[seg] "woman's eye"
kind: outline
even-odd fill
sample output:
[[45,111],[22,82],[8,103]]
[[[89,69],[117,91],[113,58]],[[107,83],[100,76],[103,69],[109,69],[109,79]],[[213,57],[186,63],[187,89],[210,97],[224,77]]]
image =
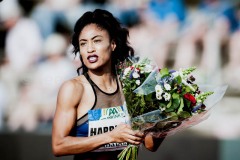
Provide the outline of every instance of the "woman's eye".
[[94,40],[94,43],[98,43],[102,41],[100,40]]
[[82,47],[86,45],[86,43],[80,43],[81,48]]

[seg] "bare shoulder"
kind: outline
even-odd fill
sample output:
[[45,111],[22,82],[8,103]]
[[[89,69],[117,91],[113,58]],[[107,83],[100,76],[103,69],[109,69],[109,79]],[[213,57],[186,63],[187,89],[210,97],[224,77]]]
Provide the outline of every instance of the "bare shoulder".
[[71,100],[73,104],[74,103],[79,103],[79,101],[80,101],[84,91],[84,84],[87,83],[85,78],[82,75],[77,77],[64,82],[61,86],[59,90],[58,97],[58,101],[62,101],[62,102]]
[[83,89],[83,85],[82,80],[83,79],[82,76],[78,76],[78,77],[68,80],[63,83],[60,88],[60,93],[62,90],[67,91],[77,91]]

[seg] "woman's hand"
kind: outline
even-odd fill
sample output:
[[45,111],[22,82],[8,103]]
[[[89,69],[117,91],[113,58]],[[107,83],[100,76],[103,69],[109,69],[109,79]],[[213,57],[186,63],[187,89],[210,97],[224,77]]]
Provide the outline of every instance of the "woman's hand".
[[145,148],[153,152],[155,152],[161,144],[165,138],[166,135],[167,137],[167,134],[160,138],[159,137],[155,137],[154,134],[155,133],[150,132],[146,134],[144,138],[144,142]]
[[110,132],[108,132],[108,134],[111,138],[113,143],[114,142],[128,142],[135,145],[138,145],[143,141],[144,135],[143,133],[139,131],[135,131],[131,129],[130,125],[125,124],[122,124],[118,125],[115,129]]

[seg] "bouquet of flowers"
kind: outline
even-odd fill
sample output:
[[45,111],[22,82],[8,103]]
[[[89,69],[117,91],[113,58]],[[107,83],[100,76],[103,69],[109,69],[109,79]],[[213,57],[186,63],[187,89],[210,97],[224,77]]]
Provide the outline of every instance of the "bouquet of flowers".
[[[173,134],[179,131],[194,125],[204,120],[208,117],[209,109],[219,101],[223,96],[227,87],[211,88],[197,85],[195,82],[195,78],[191,73],[197,68],[193,67],[181,69],[177,71],[166,68],[160,69],[147,58],[138,61],[134,58],[132,58],[119,65],[118,72],[123,88],[123,93],[125,97],[126,105],[131,121],[132,129],[141,130],[146,134],[150,132],[154,136],[160,138]],[[119,159],[137,159],[138,146],[130,145],[119,154]],[[209,104],[205,103],[210,98]]]

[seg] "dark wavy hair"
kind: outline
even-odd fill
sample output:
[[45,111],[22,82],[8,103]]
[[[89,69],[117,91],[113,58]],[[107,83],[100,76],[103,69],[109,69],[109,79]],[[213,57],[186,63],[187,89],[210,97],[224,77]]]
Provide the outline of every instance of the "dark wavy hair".
[[[128,39],[129,33],[128,29],[122,27],[120,23],[117,18],[116,18],[109,12],[105,10],[97,9],[92,12],[89,11],[83,14],[77,21],[74,28],[74,32],[72,38],[72,44],[74,47],[73,53],[76,55],[80,51],[79,44],[79,36],[84,27],[90,24],[95,24],[99,27],[107,31],[110,37],[111,42],[112,40],[116,43],[116,47],[115,49],[112,53],[111,60],[112,58],[112,65],[113,73],[117,73],[115,71],[115,67],[118,62],[120,62],[124,61],[127,57],[132,56],[134,55],[134,51],[132,47],[129,44]],[[82,63],[82,66],[78,68],[77,72],[80,74],[80,69],[82,69],[82,74],[87,73],[88,69],[83,62],[82,58],[80,55],[80,59]]]

